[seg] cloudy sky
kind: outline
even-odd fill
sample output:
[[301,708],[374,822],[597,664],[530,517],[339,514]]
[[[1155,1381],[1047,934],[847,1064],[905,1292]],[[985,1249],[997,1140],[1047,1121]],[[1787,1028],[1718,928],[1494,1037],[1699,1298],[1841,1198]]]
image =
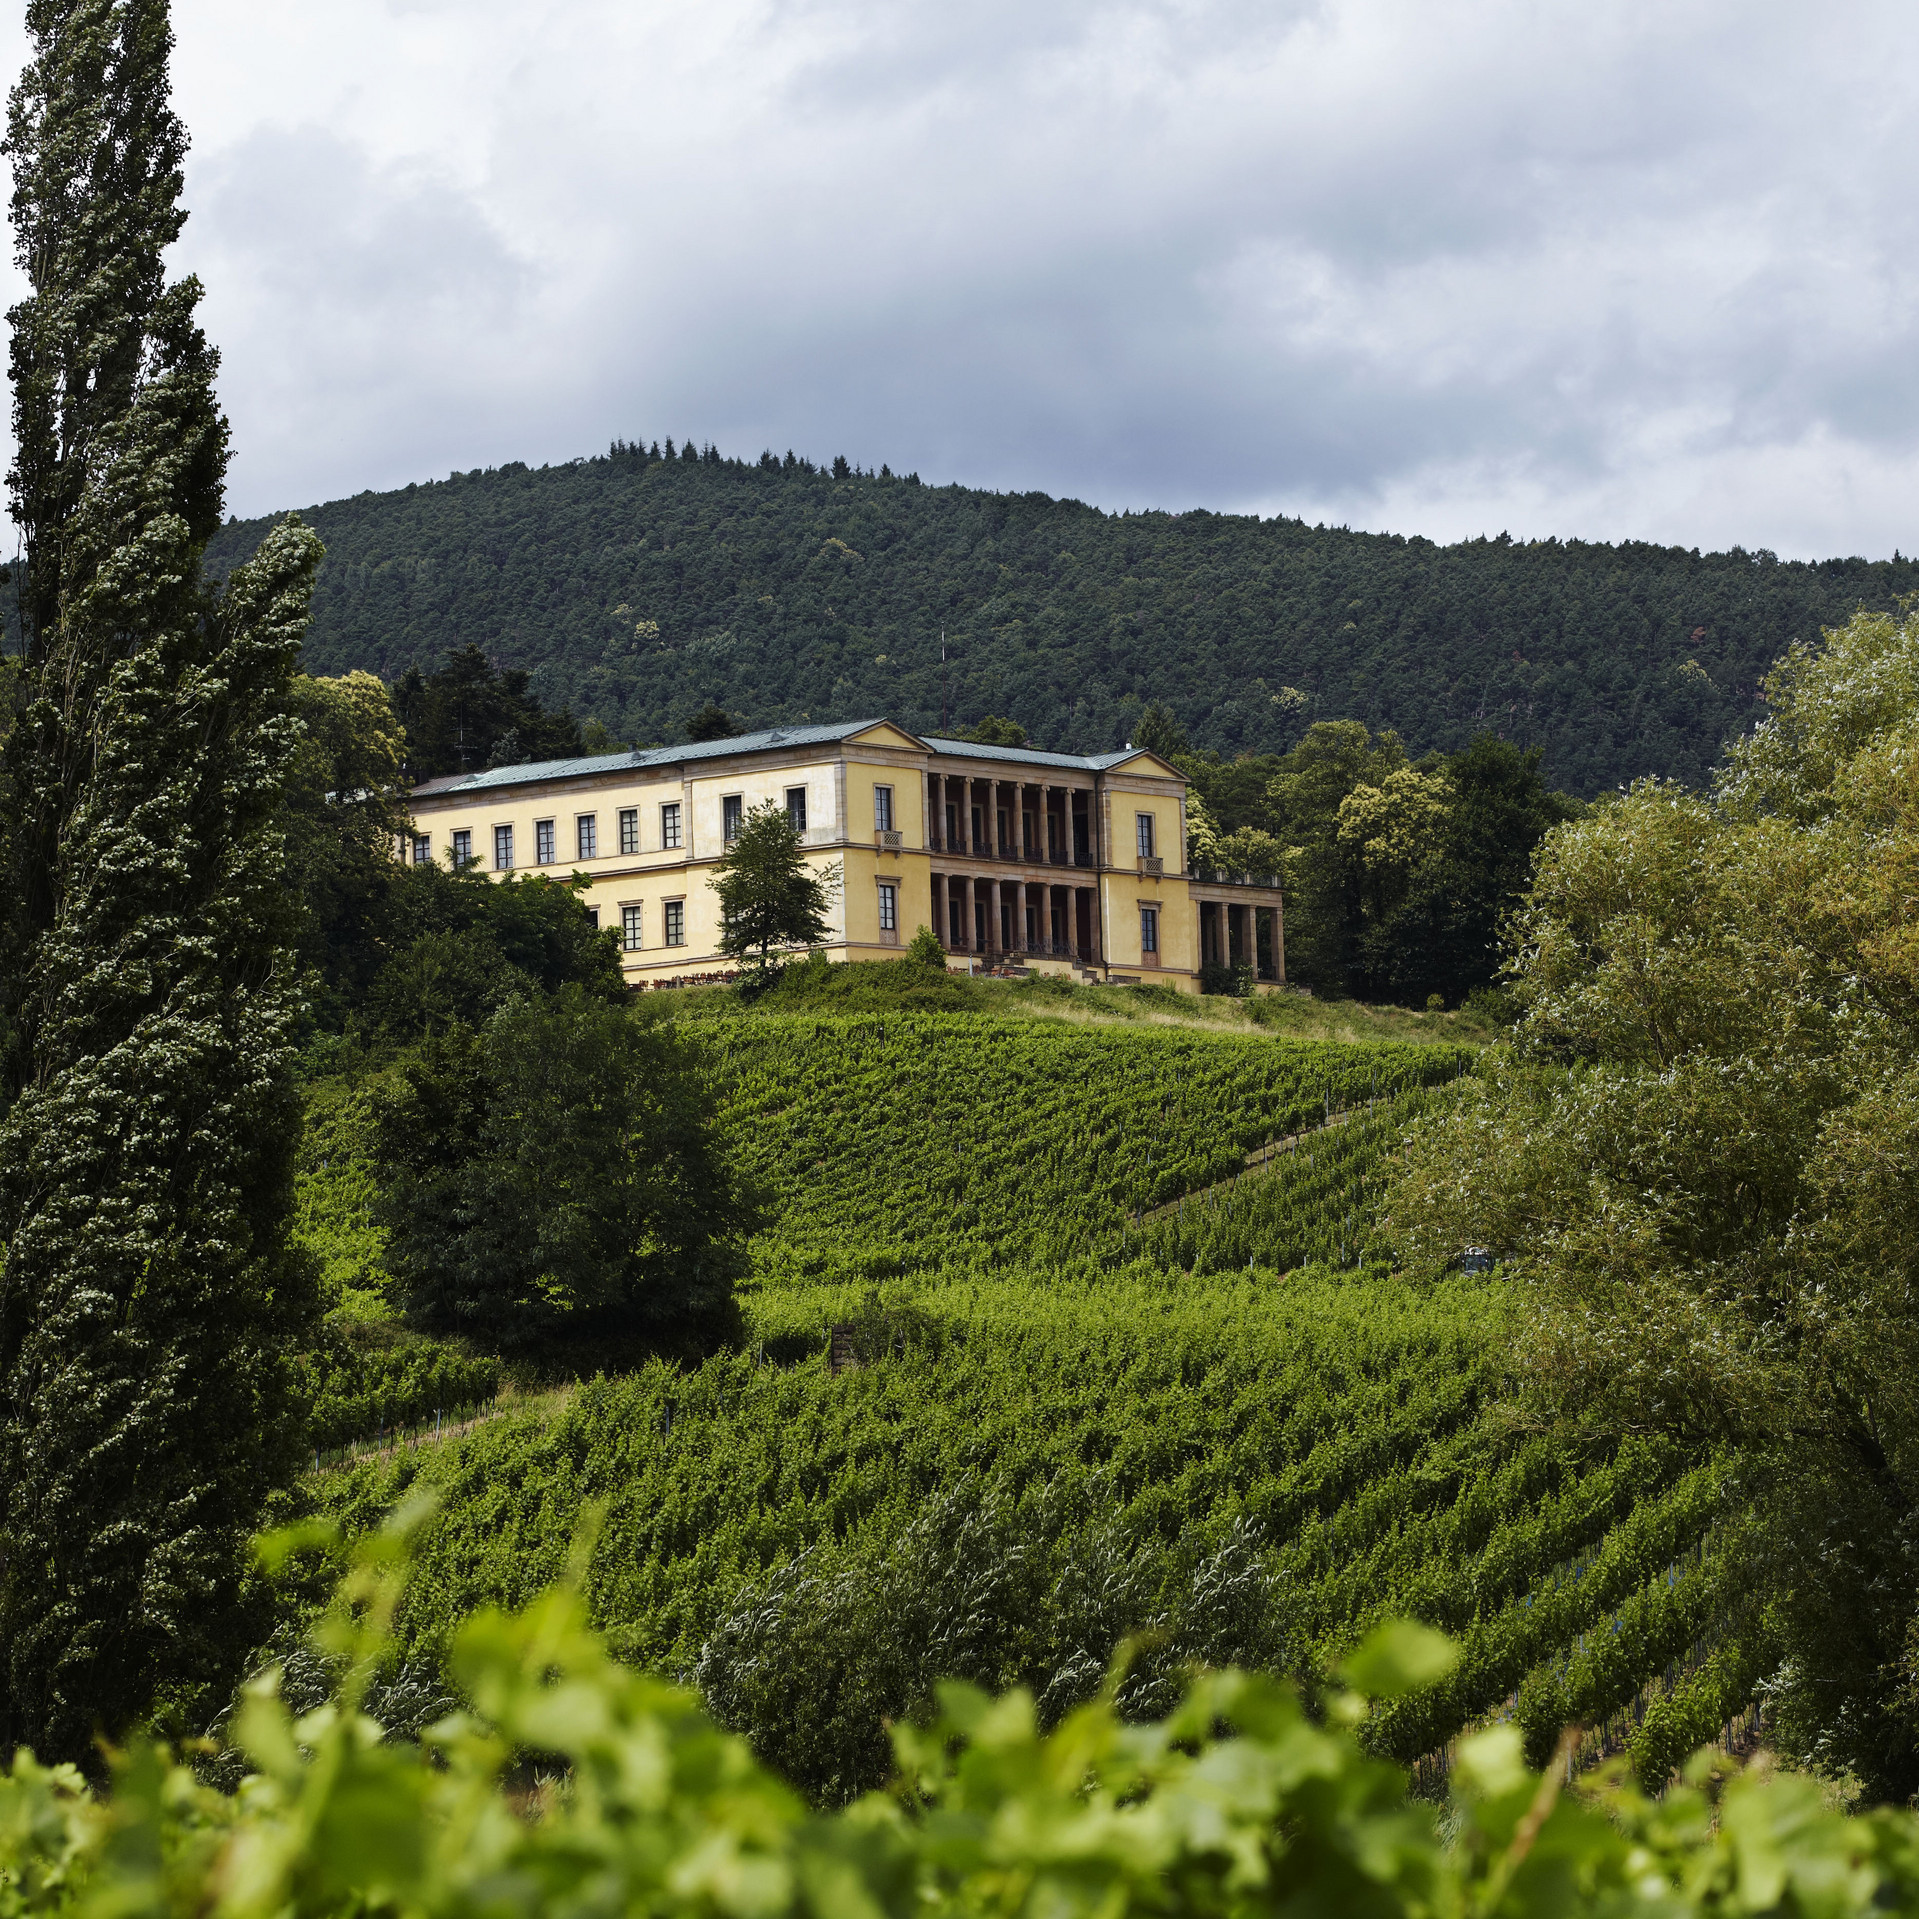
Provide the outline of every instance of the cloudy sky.
[[1919,547],[1919,7],[1893,0],[1471,0],[1160,0],[1092,6],[1076,0],[178,0],[177,97],[195,140],[183,261],[203,275],[237,446],[233,504],[247,513],[514,459],[561,460],[620,437],[690,437],[749,455],[766,446],[1116,505],[1257,509],[1445,538],[1508,531],[1875,555]]

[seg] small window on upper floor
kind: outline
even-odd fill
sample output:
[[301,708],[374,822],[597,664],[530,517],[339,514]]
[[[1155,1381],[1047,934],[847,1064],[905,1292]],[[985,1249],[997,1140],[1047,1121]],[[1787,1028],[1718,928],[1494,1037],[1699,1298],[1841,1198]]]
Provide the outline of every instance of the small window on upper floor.
[[618,811],[619,852],[623,855],[638,854],[639,848],[638,808],[625,808]]
[[576,857],[582,861],[595,859],[597,855],[597,815],[588,814],[576,817]]
[[472,844],[472,835],[470,830],[462,829],[453,832],[451,836],[451,849],[453,865],[457,870],[466,868],[473,861]]
[[803,833],[807,830],[807,792],[804,786],[787,788],[785,798],[789,822],[796,832]]
[[661,805],[661,844],[663,849],[679,849],[682,844],[681,819],[681,802],[672,802]]
[[668,946],[681,946],[685,944],[685,914],[684,901],[670,900],[663,903],[663,921],[664,943]]
[[894,829],[893,790],[890,786],[876,786],[874,790],[875,831],[890,831]]
[[412,844],[412,861],[417,866],[431,864],[431,844],[430,835],[413,835]]
[[548,819],[535,822],[536,848],[536,863],[540,865],[554,864],[556,860],[556,844],[555,821]]
[[1136,816],[1137,832],[1137,851],[1140,858],[1152,858],[1155,853],[1155,837],[1154,816],[1150,813],[1140,813]]
[[494,847],[494,864],[496,869],[503,872],[512,870],[514,865],[514,835],[512,825],[498,825],[493,829]]
[[743,798],[739,795],[728,795],[722,797],[722,835],[724,843],[731,845],[737,838],[741,829],[743,810]]

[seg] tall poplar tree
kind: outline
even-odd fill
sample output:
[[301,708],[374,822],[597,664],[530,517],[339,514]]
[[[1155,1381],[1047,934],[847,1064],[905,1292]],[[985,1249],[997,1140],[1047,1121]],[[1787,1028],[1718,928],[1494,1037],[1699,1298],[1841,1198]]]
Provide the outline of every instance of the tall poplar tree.
[[292,985],[277,813],[297,729],[285,706],[320,549],[312,533],[288,522],[217,593],[202,580],[201,553],[222,518],[228,434],[212,389],[217,359],[196,322],[197,281],[167,281],[162,252],[180,234],[183,128],[169,106],[170,18],[165,0],[30,0],[30,61],[11,99],[12,218],[29,295],[11,313],[16,462],[8,478],[24,549],[24,668],[0,766],[0,1045],[0,1752],[26,1741],[48,1756],[87,1757],[92,1741],[158,1708],[192,1716],[218,1692],[239,1645],[242,1554],[270,1491],[295,1463],[285,1355],[312,1313],[313,1283],[286,1239],[297,1108],[289,1070]]

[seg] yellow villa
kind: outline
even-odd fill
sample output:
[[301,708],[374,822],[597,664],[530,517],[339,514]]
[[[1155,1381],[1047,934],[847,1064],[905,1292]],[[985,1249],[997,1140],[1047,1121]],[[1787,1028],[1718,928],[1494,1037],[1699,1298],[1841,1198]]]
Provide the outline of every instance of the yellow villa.
[[920,924],[933,928],[956,968],[1059,973],[1115,981],[1155,979],[1196,991],[1203,966],[1244,966],[1273,988],[1285,982],[1282,894],[1277,887],[1202,877],[1186,870],[1185,780],[1170,764],[1142,748],[1084,757],[917,736],[886,719],[781,728],[708,743],[497,768],[427,781],[411,793],[412,831],[401,852],[412,861],[475,864],[493,876],[530,870],[583,875],[596,923],[618,930],[628,982],[638,988],[712,977],[730,964],[718,953],[718,902],[708,880],[747,811],[771,801],[787,810],[815,867],[843,869],[826,956],[836,961],[892,958]]

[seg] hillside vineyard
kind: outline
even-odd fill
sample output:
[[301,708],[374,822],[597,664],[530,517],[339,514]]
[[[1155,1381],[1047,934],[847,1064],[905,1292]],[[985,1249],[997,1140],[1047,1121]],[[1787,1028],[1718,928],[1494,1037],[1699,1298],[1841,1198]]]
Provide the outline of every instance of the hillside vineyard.
[[[1514,1426],[1500,1391],[1516,1298],[1497,1274],[1392,1274],[1368,1246],[1381,1159],[1467,1062],[1452,1046],[1333,1045],[1045,1022],[891,1016],[718,1018],[705,1030],[726,1119],[775,1213],[754,1247],[744,1350],[585,1387],[564,1406],[494,1418],[454,1443],[324,1476],[321,1504],[358,1528],[423,1479],[445,1498],[400,1627],[408,1657],[429,1665],[482,1597],[518,1602],[557,1575],[587,1503],[606,1512],[585,1585],[597,1618],[625,1659],[697,1678],[710,1706],[790,1777],[829,1800],[885,1777],[884,1728],[944,1675],[1032,1686],[1049,1717],[1092,1693],[1120,1639],[1154,1621],[1164,1647],[1136,1671],[1131,1707],[1144,1710],[1191,1656],[1323,1676],[1378,1618],[1407,1612],[1458,1635],[1465,1656],[1447,1682],[1378,1714],[1367,1738],[1402,1762],[1430,1761],[1463,1726],[1510,1714],[1542,1758],[1569,1720],[1632,1751],[1655,1778],[1748,1696],[1755,1650],[1727,1632],[1723,1569],[1710,1535],[1719,1466],[1708,1452],[1641,1440],[1600,1448]],[[848,1373],[828,1358],[832,1324],[856,1362]]]
[[[990,712],[1019,720],[1036,746],[1081,755],[1118,749],[1150,699],[1168,703],[1201,750],[1286,751],[1314,720],[1350,718],[1399,730],[1413,751],[1456,750],[1484,728],[1544,750],[1552,784],[1585,795],[1649,773],[1699,782],[1727,739],[1759,717],[1758,678],[1794,640],[1919,588],[1911,560],[1784,562],[1767,553],[1484,539],[1457,545],[1207,512],[1114,514],[1040,494],[1003,495],[787,460],[751,464],[685,448],[673,459],[623,445],[609,455],[536,470],[515,464],[308,509],[327,546],[305,658],[310,673],[369,669],[391,680],[471,641],[504,666],[530,669],[538,696],[600,720],[622,741],[660,741],[709,700],[764,728],[883,711],[917,734],[962,730]],[[226,526],[209,555],[218,570],[254,549],[267,520]]]

